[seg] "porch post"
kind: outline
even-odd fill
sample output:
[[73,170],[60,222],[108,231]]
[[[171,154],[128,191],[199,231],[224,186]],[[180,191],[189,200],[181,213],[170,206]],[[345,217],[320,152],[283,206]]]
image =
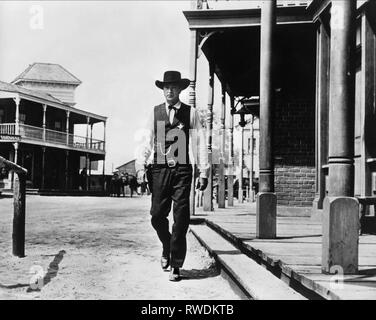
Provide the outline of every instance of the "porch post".
[[14,149],[14,155],[15,153],[14,159],[14,163],[17,164],[18,164],[18,154],[19,144],[20,143],[17,142],[13,143]]
[[[191,107],[196,108],[196,89],[197,67],[197,30],[190,30],[191,37],[190,50],[190,75],[189,98],[189,103]],[[195,164],[193,167],[192,182],[191,186],[190,201],[190,211],[191,215],[195,215],[195,201],[196,189],[195,191],[197,177],[196,172],[197,165]],[[197,0],[191,2],[192,8],[197,10],[198,4]]]
[[324,199],[322,253],[322,271],[326,273],[336,273],[340,266],[345,274],[358,272],[359,204],[354,195],[354,141],[355,73],[354,55],[356,44],[356,0],[332,1],[331,16],[331,45],[329,123],[329,195]]
[[361,182],[360,191],[362,196],[372,196],[372,174],[367,159],[370,155],[369,151],[371,145],[370,140],[370,133],[375,131],[371,128],[374,124],[372,113],[374,112],[376,95],[375,89],[376,85],[375,71],[376,69],[376,58],[375,54],[376,42],[375,32],[371,25],[371,18],[367,14],[369,9],[361,18],[361,82],[365,85],[361,87],[361,127],[364,127],[361,131],[361,148],[360,171]]
[[249,188],[249,201],[254,202],[253,180],[254,160],[254,150],[253,146],[254,134],[254,116],[252,113],[251,117],[250,128],[250,169]]
[[46,147],[42,147],[42,174],[41,189],[44,189],[45,187],[45,157]]
[[260,81],[260,150],[259,154],[260,162],[260,187],[256,202],[256,238],[276,238],[276,195],[274,192],[274,168],[273,145],[273,120],[275,104],[274,89],[274,84],[273,51],[276,21],[276,0],[263,1],[261,12],[261,40]]
[[85,164],[87,174],[86,175],[86,191],[90,190],[89,189],[89,184],[88,186],[89,180],[89,174],[88,170],[89,160],[89,155],[90,154],[86,153]]
[[226,136],[225,135],[225,118],[226,104],[225,106],[226,100],[226,93],[224,84],[222,82],[222,92],[221,115],[220,133],[221,137],[220,156],[219,162],[220,160],[219,167],[219,172],[218,195],[218,207],[221,208],[225,208],[225,140]]
[[20,132],[19,123],[19,116],[20,112],[19,108],[21,99],[20,99],[18,95],[14,100],[16,105],[15,114],[15,132],[16,136],[19,136]]
[[91,168],[92,164],[91,161],[91,157],[92,156],[88,155],[89,166],[88,173],[88,182],[87,187],[88,185],[88,190],[90,190],[91,182]]
[[66,150],[65,169],[65,188],[68,189],[69,187],[69,150]]
[[317,212],[317,210],[323,209],[323,201],[326,195],[325,174],[323,167],[327,162],[328,148],[328,139],[327,135],[328,129],[329,90],[329,75],[330,53],[330,39],[326,28],[322,22],[317,32],[317,41],[316,86],[316,135],[315,148],[316,168],[315,198],[313,202],[313,212]]
[[238,201],[239,203],[243,203],[243,179],[244,159],[244,127],[246,123],[245,124],[244,116],[245,118],[244,112],[240,114],[241,119],[239,123],[240,126],[241,142],[240,150],[239,155],[239,168],[238,187]]
[[212,140],[213,118],[213,112],[214,90],[214,66],[209,62],[209,89],[208,99],[207,122],[207,132],[208,138],[207,136],[208,160],[209,169],[208,178],[208,183],[207,187],[204,192],[204,200],[203,211],[213,211],[213,178],[212,155]]
[[90,123],[90,148],[91,150],[93,146],[92,141],[93,126],[93,122],[91,125]]
[[228,176],[228,206],[232,206],[234,205],[233,200],[233,186],[234,180],[233,176],[234,170],[234,143],[233,139],[234,119],[234,113],[235,109],[234,104],[234,98],[232,95],[230,98],[231,115],[230,118],[230,122],[229,126],[230,126],[229,132],[230,131],[229,152]]
[[105,157],[104,155],[103,164],[102,172],[103,184],[103,189],[104,193],[106,191],[106,187],[105,174]]
[[43,131],[43,141],[47,140],[46,139],[46,115],[47,105],[44,104],[43,107],[43,121],[42,125]]
[[[105,174],[105,156],[104,154],[103,165],[102,171],[103,179],[103,191],[106,191],[106,187]],[[103,130],[104,128],[103,135],[103,149],[105,152],[106,142],[106,121],[104,121],[103,124],[104,125]]]
[[103,151],[107,150],[106,149],[106,121],[105,120],[103,124],[104,124],[103,139]]
[[87,116],[87,120],[86,133],[86,149],[90,148],[89,147],[88,140],[89,142],[89,130],[90,118],[91,117]]
[[70,111],[66,111],[66,143],[68,147],[69,145],[69,125],[70,115]]

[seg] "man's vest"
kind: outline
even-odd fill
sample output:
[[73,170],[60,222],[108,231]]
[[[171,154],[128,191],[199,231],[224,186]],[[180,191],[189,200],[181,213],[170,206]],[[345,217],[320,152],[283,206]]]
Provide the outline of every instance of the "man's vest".
[[169,164],[173,166],[175,164],[189,164],[189,140],[190,118],[190,109],[191,107],[182,103],[179,109],[175,111],[174,119],[172,125],[170,122],[168,113],[167,113],[165,103],[159,105],[154,108],[154,164]]

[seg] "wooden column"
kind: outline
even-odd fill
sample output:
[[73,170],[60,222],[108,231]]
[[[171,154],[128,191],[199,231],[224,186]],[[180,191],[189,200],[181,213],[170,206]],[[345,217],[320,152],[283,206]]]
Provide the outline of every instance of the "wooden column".
[[69,125],[70,115],[70,111],[66,111],[66,143],[68,147],[69,145]]
[[88,158],[89,162],[88,177],[88,190],[92,189],[91,188],[91,175],[92,163],[90,155],[89,156]]
[[17,96],[14,100],[16,105],[15,114],[15,135],[18,136],[20,135],[19,119],[20,111],[20,105],[21,99]]
[[257,238],[276,238],[276,196],[274,192],[274,168],[273,145],[273,122],[275,102],[274,91],[274,71],[273,64],[274,42],[276,23],[276,0],[263,1],[261,12],[261,34],[260,87],[260,153],[259,151],[260,163],[259,192],[257,196],[256,215],[256,234]]
[[254,150],[253,146],[254,134],[254,117],[255,116],[251,115],[250,130],[250,168],[249,187],[249,201],[254,202],[253,179],[254,161]]
[[42,147],[42,174],[41,189],[44,189],[45,187],[45,159],[46,147]]
[[230,122],[229,127],[230,125],[230,129],[229,154],[229,159],[230,157],[228,168],[228,206],[232,206],[234,205],[233,198],[233,192],[234,176],[233,178],[234,170],[234,142],[233,138],[234,122],[234,114],[233,114],[235,110],[234,103],[234,97],[232,96],[230,97],[231,111]]
[[91,117],[87,116],[87,120],[86,133],[86,149],[90,148],[89,147],[89,132],[90,118]]
[[86,169],[86,191],[90,190],[89,189],[89,167],[88,169],[89,165],[89,155],[90,154],[86,153],[85,165]]
[[103,139],[104,143],[103,141],[103,151],[107,150],[106,149],[106,121],[104,121],[104,126]]
[[323,167],[327,162],[328,148],[328,121],[329,99],[329,76],[330,54],[330,37],[327,29],[323,23],[321,23],[317,31],[316,85],[316,130],[315,153],[316,158],[315,163],[316,170],[315,193],[315,198],[313,202],[313,211],[323,209],[323,201],[326,195],[326,188],[325,173]]
[[102,187],[103,191],[106,191],[106,187],[105,172],[105,159],[104,157],[103,162],[102,175],[103,183]]
[[43,131],[43,141],[47,140],[46,139],[46,115],[47,105],[43,105],[43,121],[42,125]]
[[92,139],[93,129],[93,125],[95,124],[92,124],[94,123],[90,124],[90,144],[89,145],[91,150],[93,146],[92,140],[93,138]]
[[[106,187],[105,172],[105,156],[104,154],[103,165],[102,171],[103,181],[103,191],[106,191]],[[104,129],[103,142],[104,140],[103,145],[104,143],[103,148],[104,152],[105,151],[106,141],[106,121],[104,121],[103,126],[104,124]]]
[[225,208],[225,148],[225,143],[226,139],[225,132],[225,127],[226,97],[226,93],[224,84],[222,82],[222,86],[221,117],[220,132],[221,138],[219,166],[219,170],[218,193],[218,207],[221,208]]
[[243,184],[244,154],[244,127],[246,123],[244,119],[245,116],[242,112],[241,116],[241,119],[239,123],[240,127],[241,138],[241,142],[239,154],[239,168],[238,187],[238,201],[239,203],[243,203],[243,192],[244,194],[243,188]]
[[66,150],[65,152],[66,156],[65,161],[65,189],[69,189],[69,150]]
[[355,69],[354,58],[356,42],[355,36],[356,32],[356,0],[347,1],[333,1],[331,11],[330,90],[329,117],[329,196],[324,199],[322,257],[322,271],[326,273],[335,273],[340,266],[344,273],[356,273],[358,269],[358,242],[359,206],[358,202],[354,197],[354,121],[355,99]]
[[20,143],[17,142],[13,143],[14,149],[14,163],[17,164],[18,164],[19,161],[17,160],[19,160],[18,157],[19,159],[18,154],[19,144]]
[[26,190],[26,174],[16,172],[14,175],[14,185],[13,192],[14,206],[13,229],[12,237],[13,243],[13,255],[20,257],[25,257],[25,212]]
[[[196,30],[190,30],[190,71],[189,78],[190,76],[189,95],[189,103],[192,108],[196,108],[196,88],[197,70],[198,46],[197,48],[198,35]],[[192,182],[191,186],[190,199],[190,214],[193,215],[195,214],[196,182],[197,176],[196,171],[197,167],[196,163],[193,167]],[[191,2],[192,9],[199,9],[199,4],[197,0]]]
[[208,178],[208,183],[207,187],[204,192],[204,200],[203,211],[214,211],[213,204],[213,186],[212,150],[212,140],[213,118],[213,112],[214,90],[214,67],[210,62],[209,71],[209,89],[208,99],[207,122],[207,132],[208,138],[207,136],[208,141],[207,145],[208,149],[208,163],[209,167]]
[[361,180],[360,192],[362,196],[372,196],[372,174],[366,159],[370,157],[369,148],[372,145],[374,129],[374,119],[373,114],[376,110],[376,65],[376,39],[375,32],[372,28],[370,22],[372,18],[366,13],[361,18],[361,83],[365,84],[361,88],[361,131],[361,148],[360,171],[359,173]]

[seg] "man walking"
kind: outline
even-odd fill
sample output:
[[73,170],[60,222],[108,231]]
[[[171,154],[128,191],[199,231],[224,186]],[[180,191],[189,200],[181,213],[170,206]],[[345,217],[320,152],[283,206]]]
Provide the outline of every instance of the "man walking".
[[[202,127],[198,113],[195,109],[181,102],[179,97],[182,90],[187,89],[190,80],[181,78],[180,72],[174,71],[166,71],[164,75],[163,81],[155,81],[156,86],[164,91],[165,102],[155,107],[150,115],[147,127],[147,136],[146,143],[137,162],[144,165],[151,171],[151,190],[152,194],[151,215],[151,222],[163,246],[161,261],[161,266],[164,271],[171,267],[169,281],[180,281],[180,269],[183,265],[187,251],[186,236],[190,219],[190,207],[189,202],[192,179],[192,164],[195,160],[194,148],[196,141],[192,138],[199,136],[198,161],[198,167],[200,171],[199,189],[204,190],[207,185],[207,152],[205,140],[202,134]],[[172,232],[170,234],[168,216],[173,202],[173,221]]]

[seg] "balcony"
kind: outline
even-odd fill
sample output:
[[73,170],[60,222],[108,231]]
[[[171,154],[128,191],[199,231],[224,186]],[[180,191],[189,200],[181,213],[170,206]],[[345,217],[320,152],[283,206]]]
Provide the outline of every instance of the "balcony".
[[0,140],[9,141],[16,141],[23,140],[28,141],[39,142],[42,144],[51,144],[57,146],[65,146],[70,149],[86,151],[93,151],[101,153],[105,153],[105,142],[101,140],[87,138],[82,136],[74,135],[69,133],[58,131],[50,130],[23,124],[19,124],[19,135],[16,134],[16,123],[4,123],[0,125]]

